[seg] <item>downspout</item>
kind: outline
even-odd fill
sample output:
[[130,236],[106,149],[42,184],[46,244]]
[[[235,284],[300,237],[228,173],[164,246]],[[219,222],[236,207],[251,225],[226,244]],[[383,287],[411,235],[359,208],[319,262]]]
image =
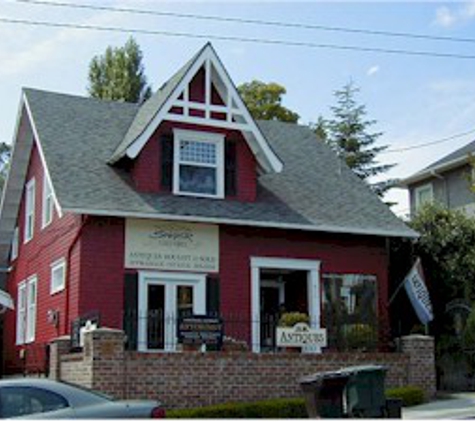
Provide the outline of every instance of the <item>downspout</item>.
[[70,298],[70,293],[69,284],[70,284],[71,258],[72,252],[78,241],[86,224],[89,220],[89,216],[85,215],[80,226],[68,248],[66,260],[66,266],[65,291],[65,295],[66,299],[65,308],[64,324],[63,335],[67,335],[68,331],[69,324],[68,322],[69,318]]

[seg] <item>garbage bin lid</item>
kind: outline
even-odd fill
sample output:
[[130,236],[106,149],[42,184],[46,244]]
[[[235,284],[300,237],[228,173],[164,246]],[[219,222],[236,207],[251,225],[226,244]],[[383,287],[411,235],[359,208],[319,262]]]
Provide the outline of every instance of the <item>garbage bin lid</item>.
[[387,372],[388,368],[387,366],[379,365],[361,365],[359,366],[355,366],[340,368],[339,371],[340,373],[350,375],[354,375],[355,373],[366,372],[378,372],[382,371]]
[[328,371],[315,373],[304,377],[300,378],[299,382],[302,384],[309,384],[319,382],[330,379],[335,379],[348,378],[352,374],[342,372],[339,370],[335,371]]

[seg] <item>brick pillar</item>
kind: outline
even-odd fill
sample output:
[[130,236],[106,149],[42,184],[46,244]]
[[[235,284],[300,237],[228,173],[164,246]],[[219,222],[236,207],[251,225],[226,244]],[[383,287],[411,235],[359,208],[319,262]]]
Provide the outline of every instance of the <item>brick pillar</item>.
[[427,399],[433,398],[436,392],[436,373],[435,364],[434,341],[433,337],[421,335],[409,335],[401,338],[402,352],[409,356],[408,373],[408,384],[420,387],[424,390]]
[[92,388],[103,392],[116,398],[121,399],[125,397],[126,387],[126,372],[125,351],[124,347],[125,339],[125,335],[123,331],[115,329],[104,328],[100,328],[84,334],[84,356],[85,362],[90,364],[92,368]]
[[51,341],[50,345],[49,354],[49,366],[50,364],[49,378],[55,380],[61,380],[61,357],[69,352],[70,346],[70,336],[63,336],[55,339]]

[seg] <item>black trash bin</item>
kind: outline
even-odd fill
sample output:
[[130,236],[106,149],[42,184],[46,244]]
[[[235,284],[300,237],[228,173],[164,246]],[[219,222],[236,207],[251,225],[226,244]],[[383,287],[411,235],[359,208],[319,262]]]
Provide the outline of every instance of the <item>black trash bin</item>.
[[393,418],[397,418],[397,404],[392,402],[387,404],[385,395],[384,386],[387,368],[383,366],[368,365],[343,368],[337,371],[323,372],[314,374],[301,379],[300,383],[305,399],[306,406],[309,417],[314,418],[318,417],[325,418],[341,418],[345,417],[356,418],[375,418],[388,417],[389,413],[394,414]]
[[349,379],[349,375],[340,371],[334,371],[332,372],[323,372],[314,374],[300,379],[300,385],[304,395],[307,412],[310,418],[341,418],[345,416],[344,407],[344,391]]
[[387,410],[386,416],[391,419],[401,419],[402,417],[402,403],[403,403],[402,399],[396,398],[387,398],[386,401],[386,412]]
[[346,390],[347,413],[349,417],[378,418],[386,415],[385,379],[387,368],[383,366],[373,365],[361,366],[349,367],[342,370],[349,374],[349,378]]

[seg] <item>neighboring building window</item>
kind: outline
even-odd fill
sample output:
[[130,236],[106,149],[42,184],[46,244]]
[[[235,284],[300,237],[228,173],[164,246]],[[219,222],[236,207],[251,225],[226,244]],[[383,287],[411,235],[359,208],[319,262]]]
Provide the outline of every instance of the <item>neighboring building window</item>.
[[34,232],[35,208],[35,179],[31,179],[26,186],[25,211],[25,220],[24,239],[25,243],[32,239]]
[[173,191],[177,194],[218,198],[224,198],[224,135],[211,133],[196,132],[176,129],[174,132],[174,170]]
[[376,276],[355,274],[323,274],[323,319],[327,332],[329,346],[338,350],[371,349],[376,348],[378,335],[377,318],[377,285]]
[[43,190],[42,213],[42,228],[46,227],[51,223],[53,216],[53,198],[51,186],[49,182],[45,173],[43,181]]
[[427,184],[420,186],[416,187],[414,191],[415,205],[415,210],[417,210],[424,204],[433,202],[433,189],[432,184]]
[[18,227],[15,227],[13,234],[12,240],[11,251],[11,261],[12,261],[16,259],[18,255],[19,241],[19,231]]
[[36,276],[32,276],[27,280],[19,284],[18,288],[17,311],[17,333],[16,337],[18,346],[19,345],[35,341],[36,325],[37,288],[37,280]]
[[65,260],[61,259],[51,264],[51,294],[53,294],[63,290],[65,286],[65,279],[66,269]]

